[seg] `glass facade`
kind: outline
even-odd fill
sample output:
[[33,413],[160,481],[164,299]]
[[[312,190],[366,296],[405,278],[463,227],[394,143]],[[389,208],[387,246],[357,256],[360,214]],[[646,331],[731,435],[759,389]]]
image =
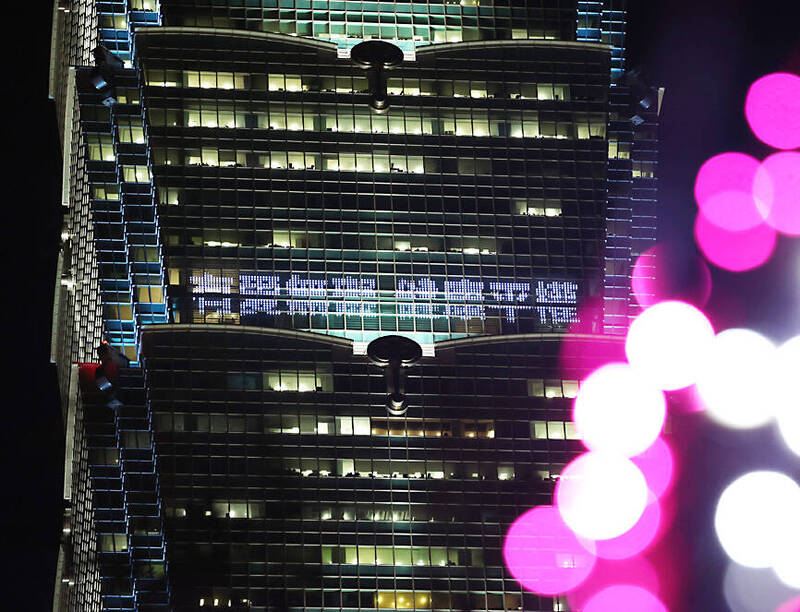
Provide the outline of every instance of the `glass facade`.
[[[501,538],[514,518],[535,504],[549,503],[559,471],[582,447],[570,420],[570,405],[589,364],[558,359],[566,328],[580,322],[587,350],[620,353],[619,334],[636,311],[629,291],[631,263],[655,240],[656,133],[659,94],[625,71],[625,8],[619,0],[364,2],[308,0],[127,0],[83,3],[76,14],[57,0],[51,91],[63,123],[65,227],[54,313],[53,358],[59,367],[68,443],[65,528],[54,610],[524,610],[562,610],[566,603],[525,593],[502,567]],[[420,342],[425,357],[407,376],[408,413],[401,417],[386,414],[384,374],[365,357],[367,342],[394,333]],[[350,61],[350,48],[372,38],[400,46],[405,61],[386,73],[390,109],[373,112],[368,74]],[[94,351],[103,341],[119,353],[120,370],[96,369]],[[99,54],[92,66],[91,49],[98,43],[120,60]],[[604,308],[578,316],[592,302]]]
[[[143,361],[159,467],[174,610],[222,607],[257,610],[322,609],[553,610],[559,602],[525,593],[503,570],[502,539],[508,525],[531,505],[550,503],[553,486],[563,466],[582,448],[570,423],[571,400],[587,366],[577,359],[557,368],[560,335],[519,335],[501,342],[488,339],[455,340],[437,345],[436,355],[410,371],[405,384],[411,406],[406,417],[388,417],[380,399],[384,384],[382,372],[354,353],[351,342],[323,335],[254,328],[236,334],[208,324],[147,327],[143,337]],[[612,356],[622,352],[622,344],[614,339],[592,338],[585,346]]]
[[[394,103],[387,114],[370,113],[364,73],[336,56],[335,49],[267,36],[202,36],[149,30],[136,40],[147,84],[143,92],[170,305],[175,322],[233,323],[311,330],[366,341],[389,332],[407,332],[428,343],[461,335],[561,329],[575,319],[577,300],[600,289],[589,280],[600,275],[604,226],[608,61],[606,49],[525,41],[471,48],[421,49],[414,64],[392,71],[388,84]],[[225,72],[231,53],[242,52],[241,72]],[[188,65],[210,70],[189,71]]]
[[162,0],[165,25],[210,27],[274,33],[329,41],[341,48],[350,48],[362,40],[375,39],[390,40],[404,49],[436,43],[489,40],[532,39],[559,40],[576,40],[577,3],[555,0],[536,0],[524,2],[465,0],[427,0],[403,3],[382,1],[362,2],[327,0],[261,0],[246,3],[239,0],[226,0],[212,3],[206,0]]

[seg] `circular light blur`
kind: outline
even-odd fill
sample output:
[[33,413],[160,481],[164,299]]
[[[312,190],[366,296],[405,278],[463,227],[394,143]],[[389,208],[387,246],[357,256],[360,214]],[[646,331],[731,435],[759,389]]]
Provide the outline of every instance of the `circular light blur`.
[[659,502],[654,497],[644,510],[641,516],[634,526],[623,534],[615,538],[604,540],[599,540],[594,543],[596,556],[603,559],[618,560],[631,558],[645,551],[655,540],[660,528],[662,515]]
[[702,213],[697,215],[694,231],[696,243],[707,260],[720,268],[735,272],[747,271],[758,267],[767,261],[771,256],[776,245],[777,235],[776,230],[765,223],[743,231],[730,231],[712,224]]
[[[772,571],[767,568],[758,569],[745,567],[731,562],[726,569],[723,581],[723,594],[731,612],[768,612],[772,611],[781,612],[779,606],[797,592],[780,583]],[[797,612],[798,608],[790,608],[785,612]]]
[[674,460],[672,451],[662,437],[658,437],[654,443],[642,453],[631,458],[632,462],[638,467],[644,476],[649,490],[657,498],[661,497],[671,485],[674,468]]
[[591,298],[581,304],[578,310],[577,321],[570,323],[559,347],[559,367],[562,378],[570,380],[583,377],[586,371],[591,371],[605,364],[625,360],[624,349],[622,343],[612,343],[604,340],[592,331],[603,318],[603,298]]
[[773,73],[760,78],[751,85],[745,101],[745,114],[751,129],[758,139],[771,146],[780,149],[792,149],[800,147],[800,76],[788,73]]
[[716,335],[704,356],[697,380],[697,389],[709,415],[721,424],[736,428],[751,428],[764,425],[773,417],[775,407],[771,397],[776,351],[772,343],[756,332],[745,329],[728,329]]
[[800,516],[794,525],[788,526],[788,531],[782,539],[777,550],[772,566],[779,580],[787,587],[796,589],[800,589]]
[[667,608],[657,597],[647,590],[635,585],[620,584],[604,589],[591,598],[582,609],[583,612],[618,612],[622,610],[629,610],[639,612],[668,612]]
[[588,452],[578,457],[566,466],[562,472],[555,490],[555,497],[559,512],[564,521],[577,535],[594,540],[604,540],[618,537],[632,528],[642,516],[648,501],[648,491],[645,479],[639,469],[629,460],[616,454],[596,452]]
[[652,565],[645,556],[636,556],[623,560],[610,560],[599,558],[589,577],[578,587],[567,594],[567,599],[572,610],[583,610],[587,602],[597,593],[608,587],[621,584],[640,587],[654,594],[659,594],[661,587],[659,577]]
[[795,236],[800,235],[800,152],[781,152],[772,155],[764,160],[755,174],[753,188],[753,193],[760,213],[767,223],[782,233]]
[[657,387],[664,390],[675,390],[689,386],[694,383],[703,357],[714,337],[714,330],[709,320],[700,310],[689,304],[677,301],[665,301],[648,308],[635,318],[628,331],[625,346],[627,358],[633,369],[645,377]]
[[755,227],[763,222],[753,191],[753,182],[760,164],[757,159],[742,153],[730,152],[717,155],[711,158],[702,165],[697,174],[694,193],[697,204],[706,219],[719,228],[735,231],[739,231]]
[[649,383],[626,363],[611,363],[598,368],[581,383],[573,408],[573,419],[584,445],[591,450],[611,452],[626,456],[634,456],[646,450],[658,437],[664,422],[666,410],[666,401],[662,392]]
[[505,538],[503,552],[505,563],[512,576],[524,587],[533,592],[544,595],[554,595],[569,591],[583,582],[591,572],[596,562],[591,543],[581,543],[563,521],[557,510],[552,506],[538,506],[520,516],[510,527]]
[[800,594],[798,596],[784,602],[777,608],[775,612],[796,612],[800,611]]
[[800,486],[784,474],[768,471],[756,471],[741,476],[724,490],[718,502],[715,514],[715,528],[719,542],[730,558],[738,564],[755,568],[770,567],[781,555],[781,546],[794,529],[800,515]]
[[631,289],[639,305],[646,308],[664,300],[679,300],[688,302],[700,307],[706,305],[711,293],[711,275],[705,260],[680,243],[661,242],[648,249],[637,258],[631,274]]
[[776,408],[778,426],[784,441],[791,451],[800,456],[800,399],[800,379],[797,374],[800,370],[800,335],[781,345],[777,353],[777,365],[774,380],[776,388]]

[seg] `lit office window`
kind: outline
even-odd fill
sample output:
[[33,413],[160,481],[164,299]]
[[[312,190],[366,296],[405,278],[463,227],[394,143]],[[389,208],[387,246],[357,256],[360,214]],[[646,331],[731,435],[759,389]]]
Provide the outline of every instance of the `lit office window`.
[[125,165],[122,167],[123,175],[123,181],[134,183],[147,183],[151,181],[149,168],[147,166],[139,165]]
[[524,215],[542,217],[558,217],[562,215],[562,206],[560,200],[539,198],[517,198],[512,200],[512,207],[515,213]]
[[571,440],[577,440],[581,439],[574,425],[571,421],[532,421],[530,425],[532,439]]
[[104,134],[90,134],[86,136],[89,152],[89,159],[96,161],[115,161],[115,155],[112,136]]
[[265,508],[264,502],[253,502],[226,500],[217,500],[211,502],[211,516],[218,518],[245,519],[252,518],[264,518]]
[[573,398],[577,396],[579,386],[579,382],[575,380],[541,379],[527,379],[528,395],[535,397],[562,398],[560,397]]
[[140,121],[135,122],[130,119],[121,119],[117,121],[119,140],[122,143],[130,143],[141,144],[145,142],[144,135],[144,129]]
[[328,392],[333,391],[333,377],[331,372],[321,368],[319,369],[290,369],[266,371],[263,375],[263,388],[267,390],[282,391],[313,392],[311,391]]
[[123,533],[121,534],[100,534],[99,539],[99,548],[100,552],[127,552],[128,548],[127,535]]
[[92,188],[92,196],[94,199],[115,201],[119,201],[119,186],[116,184],[95,184]]

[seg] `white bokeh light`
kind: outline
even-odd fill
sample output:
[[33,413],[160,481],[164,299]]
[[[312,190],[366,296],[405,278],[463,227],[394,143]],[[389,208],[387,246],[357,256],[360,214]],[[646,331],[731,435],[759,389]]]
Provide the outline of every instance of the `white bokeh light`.
[[787,587],[800,590],[800,516],[798,516],[794,524],[789,526],[789,531],[784,536],[779,544],[772,566],[779,580]]
[[800,336],[796,336],[782,345],[777,352],[776,368],[774,380],[776,397],[776,415],[779,428],[784,441],[791,451],[800,456],[800,374]]
[[783,584],[768,567],[759,569],[745,567],[730,561],[723,580],[723,593],[730,612],[779,612],[781,604],[793,597],[798,592]]
[[666,402],[663,393],[647,381],[626,363],[613,363],[600,367],[582,382],[574,404],[573,419],[584,444],[590,450],[614,453],[629,457],[640,454],[653,444],[662,429],[666,412]]
[[715,528],[719,542],[729,557],[735,562],[747,567],[760,568],[770,567],[785,557],[784,548],[787,537],[791,537],[800,516],[800,486],[785,474],[769,471],[756,471],[743,475],[730,484],[721,495],[717,505],[714,520]]
[[604,540],[618,537],[632,528],[643,514],[648,500],[648,489],[644,476],[634,463],[620,455],[592,451],[579,456],[564,468],[555,491],[557,507],[565,523],[578,535],[593,540]]
[[695,382],[703,357],[714,338],[714,330],[708,318],[694,306],[681,301],[663,301],[645,310],[632,322],[627,335],[625,347],[627,358],[633,368],[660,389],[673,390],[684,388]]
[[774,388],[776,349],[769,340],[752,330],[734,328],[718,333],[704,354],[697,381],[697,389],[709,415],[721,424],[736,428],[752,428],[764,425],[770,421],[775,411]]

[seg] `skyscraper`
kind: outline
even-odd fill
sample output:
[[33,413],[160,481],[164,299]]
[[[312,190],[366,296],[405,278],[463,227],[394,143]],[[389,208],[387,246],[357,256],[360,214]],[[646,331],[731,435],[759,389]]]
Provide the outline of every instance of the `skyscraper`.
[[[554,476],[579,448],[567,408],[586,366],[577,358],[558,359],[560,342],[569,324],[587,333],[576,341],[613,352],[634,308],[629,292],[631,263],[654,239],[655,122],[661,95],[625,74],[623,2],[392,2],[136,0],[107,3],[56,1],[50,91],[57,104],[63,144],[65,225],[54,316],[53,359],[59,366],[67,437],[65,538],[62,543],[55,609],[186,610],[226,607],[245,609],[555,609],[562,604],[524,594],[504,571],[500,551],[505,527],[525,508],[548,501]],[[378,338],[400,335],[416,342],[423,356],[400,377],[382,372],[368,346]],[[400,406],[385,402],[393,387],[405,398]],[[580,303],[605,305],[581,314]]]

